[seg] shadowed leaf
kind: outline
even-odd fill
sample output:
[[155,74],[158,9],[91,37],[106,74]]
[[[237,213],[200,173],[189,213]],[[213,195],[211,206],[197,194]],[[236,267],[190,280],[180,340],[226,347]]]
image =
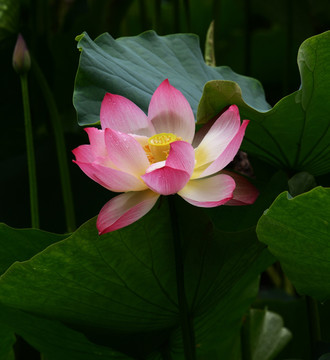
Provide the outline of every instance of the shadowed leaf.
[[[68,238],[49,247],[28,261],[13,264],[0,279],[0,300],[3,304],[47,318],[62,321],[84,334],[92,341],[122,351],[128,351],[131,356],[146,356],[156,351],[170,338],[174,353],[182,354],[179,326],[175,273],[172,244],[172,233],[169,227],[169,211],[166,202],[136,223],[116,232],[98,236],[94,219],[88,222]],[[238,233],[227,233],[214,230],[201,211],[181,201],[178,212],[185,252],[185,268],[187,300],[194,317],[197,342],[203,345],[197,350],[202,354],[211,351],[216,346],[216,354],[221,354],[232,345],[238,334],[243,314],[256,295],[258,274],[274,260],[257,240],[253,229]],[[221,342],[213,343],[215,337],[222,338]],[[230,323],[231,331],[227,330]]]
[[267,244],[270,251],[280,262],[285,272],[300,294],[306,294],[323,301],[330,297],[330,249],[329,245],[330,231],[329,221],[330,217],[330,189],[318,187],[309,192],[299,195],[294,198],[288,199],[287,193],[281,193],[269,209],[260,219],[257,228],[257,232],[259,240]]
[[330,106],[328,99],[330,88],[330,31],[306,40],[301,46],[298,53],[298,64],[301,76],[301,89],[282,99],[269,111],[259,111],[251,106],[244,98],[243,90],[237,82],[219,80],[208,82],[205,86],[203,94],[198,110],[197,117],[198,123],[205,123],[217,114],[221,112],[224,107],[233,104],[237,104],[240,110],[241,118],[251,120],[246,132],[242,147],[248,154],[253,155],[279,168],[296,172],[306,171],[315,176],[325,174],[330,171],[330,122],[329,118]]
[[199,45],[198,37],[194,35],[182,34],[159,36],[153,31],[148,31],[138,36],[132,37],[125,37],[114,40],[109,34],[105,33],[92,41],[86,32],[77,37],[78,47],[81,51],[79,67],[76,78],[73,102],[78,114],[78,121],[80,125],[88,125],[99,122],[100,105],[106,92],[123,95],[139,106],[143,111],[147,111],[151,96],[158,86],[164,79],[168,78],[171,84],[180,90],[187,98],[195,114],[205,83],[213,79],[223,79],[235,81],[239,84],[242,90],[244,100],[251,106],[257,109],[267,111],[269,107],[265,100],[261,85],[257,80],[236,74],[229,67],[210,67],[205,64]]

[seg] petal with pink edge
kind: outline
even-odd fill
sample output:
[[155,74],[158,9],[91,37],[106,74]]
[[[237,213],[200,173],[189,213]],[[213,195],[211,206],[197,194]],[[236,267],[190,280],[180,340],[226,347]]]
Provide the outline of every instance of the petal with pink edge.
[[249,122],[248,120],[244,120],[239,130],[236,134],[232,140],[225,149],[211,165],[206,168],[198,177],[205,177],[213,174],[220,171],[232,161],[237,153],[241,145],[245,132],[247,126]]
[[158,87],[152,97],[149,105],[148,114],[148,118],[154,126],[156,133],[171,133],[182,138],[182,140],[192,143],[195,131],[195,122],[193,113],[189,103],[181,92],[169,84],[171,83],[166,79]]
[[[90,145],[88,145],[88,151],[92,153],[89,155],[94,157],[93,160],[88,160],[80,157],[76,159],[79,160],[77,161],[98,163],[99,164],[107,167],[116,168],[116,165],[112,162],[108,156],[108,153],[105,144],[105,131],[92,127],[85,129],[89,137]],[[85,150],[86,154],[87,156],[87,152]]]
[[102,101],[100,113],[100,118],[102,129],[110,128],[117,131],[128,134],[130,133],[140,135],[151,136],[155,133],[152,125],[143,111],[131,101],[123,96],[107,93]]
[[146,154],[142,147],[137,140],[135,140],[133,136],[129,135],[110,129],[105,129],[105,140],[109,159],[115,164],[118,169],[136,176],[139,176],[145,173],[150,164]]
[[182,141],[177,141],[170,144],[170,150],[169,155],[166,161],[153,164],[148,168],[146,174],[142,176],[142,178],[148,187],[158,194],[166,195],[175,194],[184,187],[189,180],[194,167],[195,160],[194,159],[194,151],[192,147],[189,143]]
[[139,192],[129,192],[116,196],[104,205],[99,214],[97,220],[97,228],[100,235],[116,230],[129,225],[138,220],[151,210],[155,204],[159,196],[159,195],[149,190]]
[[190,176],[194,170],[195,162],[195,155],[194,150],[191,144],[187,142],[183,141],[176,141],[170,144],[170,150],[168,158],[166,160],[166,165],[176,169],[180,169],[186,171]]
[[219,157],[219,156],[225,149],[235,136],[240,128],[240,118],[237,106],[236,105],[232,105],[217,119],[203,139],[195,150],[196,165],[195,169],[198,170],[199,167],[204,166],[212,162]]
[[189,181],[185,187],[177,193],[189,203],[195,206],[202,207],[215,207],[226,203],[232,199],[234,190],[236,185],[234,179],[226,174],[220,174],[215,176],[207,178],[193,180]]
[[81,162],[90,163],[94,162],[96,158],[95,155],[94,151],[92,149],[91,145],[86,145],[81,145],[73,150],[72,151],[72,152],[75,156],[77,161]]
[[95,156],[100,156],[104,157],[107,156],[107,152],[105,144],[104,133],[104,131],[94,127],[90,127],[83,129],[87,132],[89,139],[91,148]]
[[110,191],[116,192],[139,191],[144,190],[148,187],[141,180],[134,176],[130,174],[108,167],[103,166],[99,164],[91,163],[87,163],[78,161],[74,161],[81,169],[83,172],[93,180]]
[[236,206],[253,204],[257,198],[259,194],[258,189],[253,185],[244,177],[238,174],[229,171],[221,171],[221,174],[226,174],[230,176],[235,180],[236,186],[233,194],[233,198],[225,204],[227,205]]

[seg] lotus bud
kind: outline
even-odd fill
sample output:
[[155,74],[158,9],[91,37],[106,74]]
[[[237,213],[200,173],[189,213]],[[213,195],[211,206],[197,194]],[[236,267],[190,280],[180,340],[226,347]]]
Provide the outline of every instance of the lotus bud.
[[31,60],[29,52],[24,39],[21,34],[19,34],[17,40],[14,51],[13,56],[13,67],[16,72],[20,75],[24,75],[25,74],[30,70],[31,64]]

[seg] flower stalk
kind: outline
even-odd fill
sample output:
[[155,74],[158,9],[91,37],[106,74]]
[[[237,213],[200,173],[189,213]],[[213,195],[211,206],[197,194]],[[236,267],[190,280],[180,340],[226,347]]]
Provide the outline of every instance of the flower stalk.
[[322,340],[321,332],[320,319],[317,301],[313,298],[309,296],[305,296],[308,320],[309,324],[309,328],[311,347],[311,358],[315,358],[318,357],[318,347]]
[[31,213],[31,223],[33,228],[39,228],[39,215],[38,200],[37,183],[36,168],[34,148],[32,126],[29,100],[28,85],[27,74],[21,74],[20,76],[22,92],[23,103],[25,124],[25,129],[27,152],[28,167],[29,179],[30,203]]
[[15,47],[13,55],[13,67],[20,77],[21,84],[23,105],[25,125],[25,131],[27,151],[27,155],[29,179],[30,204],[31,212],[31,223],[33,228],[39,228],[39,214],[38,203],[37,182],[35,158],[32,127],[30,107],[28,87],[28,75],[31,65],[31,58],[25,42],[21,34],[19,34]]
[[185,292],[184,275],[184,265],[182,247],[179,228],[174,196],[168,196],[169,207],[171,220],[173,239],[175,262],[176,272],[177,288],[178,302],[180,321],[183,342],[184,354],[186,360],[196,360],[196,353],[195,338],[192,317],[189,311],[188,305]]
[[58,161],[60,179],[61,183],[63,201],[66,221],[66,225],[68,232],[73,232],[76,228],[75,215],[69,170],[66,154],[66,148],[61,121],[59,114],[53,95],[45,78],[40,68],[34,59],[32,57],[32,70],[38,82],[44,96],[45,101],[48,108],[51,122],[53,130]]

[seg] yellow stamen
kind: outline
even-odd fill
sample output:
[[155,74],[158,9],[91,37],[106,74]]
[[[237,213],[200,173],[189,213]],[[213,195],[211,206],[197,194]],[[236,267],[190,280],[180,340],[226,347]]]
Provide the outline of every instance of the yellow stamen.
[[150,163],[153,163],[161,161],[166,160],[168,156],[170,148],[170,143],[174,142],[175,141],[182,140],[182,138],[178,137],[175,135],[171,133],[162,133],[154,135],[148,139],[148,145],[145,146],[144,149],[146,152]]

